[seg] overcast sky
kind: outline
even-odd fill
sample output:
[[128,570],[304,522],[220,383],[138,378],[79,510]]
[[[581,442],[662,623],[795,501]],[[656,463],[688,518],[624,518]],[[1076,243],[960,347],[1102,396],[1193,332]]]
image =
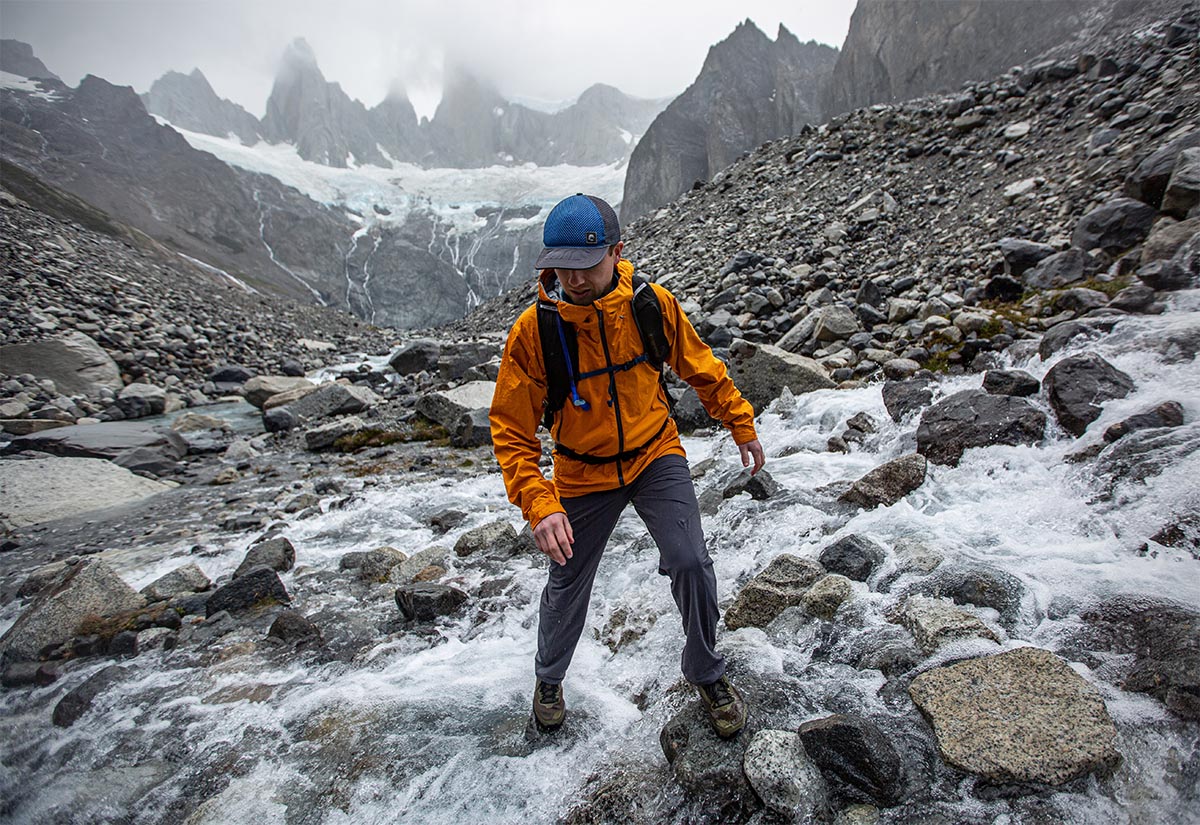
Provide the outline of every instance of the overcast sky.
[[282,50],[293,38],[302,37],[312,46],[324,75],[370,107],[382,100],[394,78],[403,81],[419,113],[431,115],[440,93],[441,66],[449,55],[491,80],[505,95],[556,101],[575,97],[590,84],[603,81],[641,98],[677,95],[696,77],[709,47],[728,35],[747,16],[773,39],[781,22],[798,37],[841,47],[855,0],[668,0],[592,0],[588,2],[427,0],[346,0],[336,3],[311,0],[0,0],[0,34],[30,43],[47,67],[73,86],[88,72],[143,93],[164,71],[202,69],[216,91],[261,118]]

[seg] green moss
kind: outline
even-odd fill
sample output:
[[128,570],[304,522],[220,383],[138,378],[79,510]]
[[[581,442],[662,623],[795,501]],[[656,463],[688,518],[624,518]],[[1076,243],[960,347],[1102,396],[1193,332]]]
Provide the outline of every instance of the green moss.
[[1132,279],[1128,276],[1124,276],[1108,281],[1103,281],[1093,278],[1072,286],[1095,290],[1101,292],[1111,299],[1124,289],[1130,285]]
[[950,351],[933,353],[922,367],[932,372],[939,373],[943,373],[947,372],[950,366]]

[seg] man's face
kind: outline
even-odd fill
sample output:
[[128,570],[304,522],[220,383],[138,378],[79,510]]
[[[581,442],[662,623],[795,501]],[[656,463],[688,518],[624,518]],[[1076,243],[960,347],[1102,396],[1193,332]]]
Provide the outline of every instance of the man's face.
[[568,302],[579,305],[589,304],[604,293],[612,281],[614,268],[620,256],[623,244],[618,242],[597,265],[588,269],[564,269],[558,268],[554,270]]

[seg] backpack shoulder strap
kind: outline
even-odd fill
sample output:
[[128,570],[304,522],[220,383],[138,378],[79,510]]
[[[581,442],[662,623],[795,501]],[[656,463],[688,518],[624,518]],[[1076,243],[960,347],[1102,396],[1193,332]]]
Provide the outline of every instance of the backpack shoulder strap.
[[658,296],[646,278],[635,274],[633,278],[633,291],[632,308],[634,319],[649,361],[657,369],[661,369],[670,354],[670,345],[664,331],[662,311]]
[[[569,392],[571,378],[569,364],[578,363],[578,342],[574,327],[568,323],[562,323],[555,303],[538,300],[536,311],[540,343],[546,373],[547,395],[543,412],[543,424],[549,430],[555,413],[563,407]],[[564,339],[569,352],[564,355],[563,346]],[[560,325],[562,334],[560,338]]]

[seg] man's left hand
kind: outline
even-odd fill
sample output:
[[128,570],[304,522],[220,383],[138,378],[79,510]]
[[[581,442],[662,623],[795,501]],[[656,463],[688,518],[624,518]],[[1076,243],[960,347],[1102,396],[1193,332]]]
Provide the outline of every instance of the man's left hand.
[[753,457],[754,464],[751,474],[754,475],[763,467],[766,461],[764,450],[759,440],[754,440],[737,446],[740,452],[743,467],[749,467],[751,457]]

